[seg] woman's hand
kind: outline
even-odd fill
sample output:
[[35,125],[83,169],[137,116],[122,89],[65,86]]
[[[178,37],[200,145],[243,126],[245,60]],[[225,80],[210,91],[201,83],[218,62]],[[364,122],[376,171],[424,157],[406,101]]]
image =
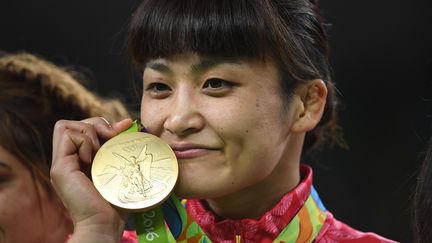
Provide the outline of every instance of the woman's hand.
[[74,232],[69,242],[119,242],[122,235],[124,224],[124,216],[115,210],[98,192],[89,178],[89,174],[93,156],[104,142],[131,126],[133,120],[127,119],[111,125],[104,119],[100,117],[96,117],[80,121],[73,121],[61,120],[56,123],[53,136],[53,158],[51,170],[51,181],[57,193],[63,202],[69,213],[74,223]]

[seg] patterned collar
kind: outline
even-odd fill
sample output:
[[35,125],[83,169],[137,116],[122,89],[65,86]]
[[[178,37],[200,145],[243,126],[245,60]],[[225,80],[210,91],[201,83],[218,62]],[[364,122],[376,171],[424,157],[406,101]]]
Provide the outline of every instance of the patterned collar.
[[186,206],[188,213],[192,216],[207,235],[211,239],[215,242],[219,242],[230,241],[237,236],[248,242],[261,242],[272,239],[276,239],[289,223],[296,215],[310,195],[312,184],[312,169],[308,166],[302,164],[300,170],[302,179],[298,186],[287,194],[269,211],[264,214],[259,220],[253,219],[237,219],[239,220],[226,219],[218,221],[216,215],[208,209],[202,201],[196,200],[187,200]]

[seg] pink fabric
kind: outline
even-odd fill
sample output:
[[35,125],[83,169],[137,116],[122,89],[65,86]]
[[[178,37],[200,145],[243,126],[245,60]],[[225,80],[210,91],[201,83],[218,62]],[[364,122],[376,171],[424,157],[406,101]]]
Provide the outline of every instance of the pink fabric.
[[[187,211],[196,221],[213,242],[234,242],[235,235],[241,235],[242,242],[272,242],[295,216],[305,202],[310,193],[312,184],[312,169],[305,165],[301,165],[301,172],[302,179],[299,185],[281,199],[278,204],[262,216],[259,220],[251,219],[246,219],[234,220],[228,219],[218,220],[216,215],[207,208],[204,202],[197,200],[187,200]],[[323,227],[314,242],[327,243],[339,242],[354,243],[395,242],[379,236],[373,233],[364,233],[356,230],[336,220],[330,212],[327,212],[327,216]]]
[[284,196],[276,206],[262,216],[260,220],[252,219],[246,219],[234,220],[226,219],[218,221],[215,215],[209,210],[208,210],[203,202],[198,200],[187,200],[187,208],[188,212],[197,222],[212,241],[217,242],[232,241],[236,235],[241,235],[243,240],[247,242],[256,242],[271,241],[275,239],[297,213],[308,197],[310,193],[312,182],[312,170],[308,167],[301,167],[302,177],[302,182],[293,190]]
[[136,232],[134,231],[127,231],[125,230],[123,234],[123,237],[121,243],[138,243],[137,236]]
[[388,243],[396,242],[382,237],[374,233],[365,233],[358,231],[343,223],[335,219],[332,214],[328,212],[325,223],[323,227],[317,237],[315,242],[322,243]]

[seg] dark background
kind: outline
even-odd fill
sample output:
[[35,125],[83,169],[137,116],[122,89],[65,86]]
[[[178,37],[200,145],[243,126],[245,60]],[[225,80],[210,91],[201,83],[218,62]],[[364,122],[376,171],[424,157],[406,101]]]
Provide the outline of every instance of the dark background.
[[[352,1],[321,1],[321,6],[325,17],[330,25],[328,29],[331,42],[334,77],[339,92],[341,107],[339,118],[349,149],[336,148],[316,155],[309,161],[315,169],[315,184],[326,206],[336,217],[360,230],[371,231],[402,242],[411,242],[410,221],[410,206],[417,172],[426,141],[430,135],[432,107],[432,27],[432,0],[406,1],[378,1],[374,0]],[[24,50],[39,54],[59,64],[79,66],[97,82],[89,85],[101,94],[113,96],[122,95],[129,106],[138,103],[130,86],[130,69],[127,58],[124,54],[124,41],[128,21],[137,2],[132,0],[112,1],[56,1],[43,0],[39,1],[3,1],[0,5],[0,49],[11,52]]]

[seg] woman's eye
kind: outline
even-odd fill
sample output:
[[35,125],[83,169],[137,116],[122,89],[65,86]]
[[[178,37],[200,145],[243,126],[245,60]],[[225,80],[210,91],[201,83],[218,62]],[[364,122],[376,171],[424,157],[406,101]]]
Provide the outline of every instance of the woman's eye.
[[157,92],[161,92],[170,91],[170,87],[168,85],[161,83],[151,83],[147,88],[148,91]]
[[204,89],[218,89],[229,88],[233,86],[234,86],[234,84],[225,80],[216,78],[212,78],[207,80],[206,81],[203,86]]
[[12,180],[13,179],[13,175],[11,173],[7,172],[4,173],[0,171],[0,185],[4,184]]
[[168,97],[171,93],[171,88],[167,84],[155,82],[156,83],[151,83],[147,86],[145,90],[149,95],[149,96],[154,98],[157,99],[162,99]]

